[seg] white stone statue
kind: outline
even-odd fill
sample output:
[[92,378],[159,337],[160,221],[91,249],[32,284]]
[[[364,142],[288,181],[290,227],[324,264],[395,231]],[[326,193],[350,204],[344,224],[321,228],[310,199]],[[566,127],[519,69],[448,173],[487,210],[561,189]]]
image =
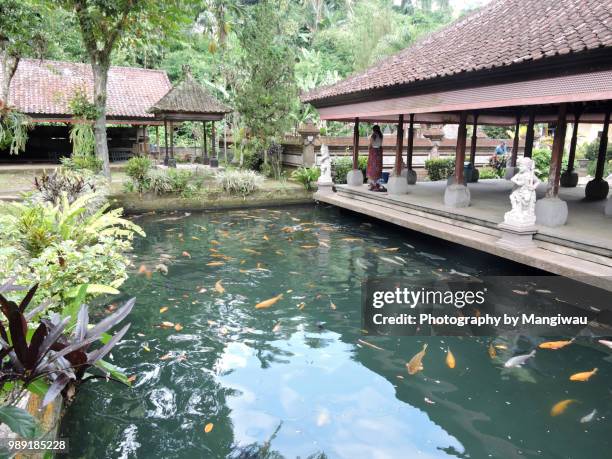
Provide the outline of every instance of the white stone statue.
[[536,198],[536,194],[535,190],[540,182],[535,173],[533,159],[522,157],[517,160],[518,172],[510,179],[516,186],[510,195],[512,210],[504,214],[504,222],[505,224],[517,227],[523,227],[534,226],[536,219],[535,210]]
[[328,183],[332,182],[331,169],[331,159],[328,146],[322,143],[321,148],[321,154],[320,169],[321,173],[318,181],[321,183]]

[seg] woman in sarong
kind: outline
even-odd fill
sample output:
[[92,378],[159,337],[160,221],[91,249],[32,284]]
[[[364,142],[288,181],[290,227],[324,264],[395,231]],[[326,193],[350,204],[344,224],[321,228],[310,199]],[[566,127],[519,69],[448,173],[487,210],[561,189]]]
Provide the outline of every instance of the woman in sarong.
[[373,132],[370,138],[368,159],[366,175],[368,179],[369,187],[370,191],[378,191],[382,192],[387,190],[379,184],[378,181],[382,176],[383,160],[383,152],[382,148],[383,140],[383,135],[379,125],[373,125]]

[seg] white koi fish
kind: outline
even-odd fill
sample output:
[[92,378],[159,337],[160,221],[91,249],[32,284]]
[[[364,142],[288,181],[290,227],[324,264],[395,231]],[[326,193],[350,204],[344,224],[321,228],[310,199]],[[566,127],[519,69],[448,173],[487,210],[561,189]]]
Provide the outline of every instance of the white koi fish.
[[592,421],[596,415],[597,411],[595,408],[592,412],[584,416],[580,419],[580,423],[587,423]]
[[515,356],[511,358],[505,362],[504,367],[509,368],[521,367],[524,363],[525,364],[528,359],[534,357],[536,352],[535,349],[528,354]]
[[382,260],[388,263],[394,264],[399,266],[403,266],[401,265],[403,264],[395,260],[385,257],[378,257]]

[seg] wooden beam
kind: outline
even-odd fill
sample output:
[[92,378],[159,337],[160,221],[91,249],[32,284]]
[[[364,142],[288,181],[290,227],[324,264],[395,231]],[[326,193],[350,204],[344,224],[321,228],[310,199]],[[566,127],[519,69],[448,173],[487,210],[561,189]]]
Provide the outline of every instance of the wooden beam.
[[524,157],[532,158],[532,155],[534,136],[535,112],[536,111],[532,110],[529,113],[527,129],[525,143],[524,153]]
[[354,119],[353,142],[353,170],[359,169],[358,168],[359,146],[359,118]]
[[595,174],[595,180],[598,181],[603,179],[604,168],[605,164],[606,155],[608,142],[608,133],[610,121],[610,110],[608,110],[605,115],[602,134],[600,140],[598,156],[597,164]]
[[404,132],[403,128],[404,118],[403,114],[400,114],[397,126],[396,149],[395,161],[395,165],[394,170],[395,176],[401,176],[402,162],[403,142]]
[[520,134],[520,128],[521,114],[519,110],[516,115],[516,121],[515,126],[513,143],[510,161],[509,167],[516,167],[517,158],[519,146]]
[[567,124],[566,120],[567,110],[567,104],[564,103],[559,106],[557,125],[554,136],[552,150],[549,172],[549,181],[548,179],[549,188],[546,195],[548,197],[557,197],[560,184],[560,178],[563,152],[564,148]]
[[470,162],[474,168],[475,166],[476,157],[477,137],[478,116],[478,112],[474,112],[473,117],[473,126],[471,139],[470,154]]
[[414,114],[410,114],[409,123],[408,133],[407,146],[407,166],[408,170],[412,170],[413,162],[413,156],[414,134]]
[[465,156],[467,133],[467,111],[462,111],[460,116],[457,139],[455,165],[455,184],[464,184],[464,168]]

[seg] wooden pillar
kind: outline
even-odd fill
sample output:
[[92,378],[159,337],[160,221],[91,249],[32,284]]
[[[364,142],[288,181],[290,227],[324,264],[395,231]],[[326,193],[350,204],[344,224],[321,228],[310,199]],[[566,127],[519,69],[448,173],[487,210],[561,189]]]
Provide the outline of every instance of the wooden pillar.
[[174,158],[174,125],[172,121],[170,123],[170,156],[173,160]]
[[577,146],[577,141],[579,122],[580,114],[577,110],[575,113],[575,118],[573,126],[572,136],[571,138],[568,159],[567,171],[571,173],[574,168],[576,148]]
[[413,162],[413,156],[414,134],[414,114],[410,114],[408,133],[407,144],[407,166],[408,170],[412,170]]
[[353,141],[353,170],[359,169],[358,168],[359,146],[359,118],[355,118],[354,122]]
[[168,120],[164,119],[164,138],[165,144],[164,142],[165,150],[165,154],[164,165],[168,166],[169,159],[168,138],[168,130],[167,121]]
[[610,110],[608,109],[605,115],[602,133],[601,135],[597,163],[595,175],[595,180],[602,180],[604,171],[605,163],[608,141],[608,135],[610,120]]
[[520,125],[521,115],[519,111],[516,115],[516,119],[515,126],[513,143],[510,161],[509,167],[516,167],[517,158],[518,154],[519,147],[520,133]]
[[456,150],[455,167],[455,184],[465,184],[464,175],[464,168],[466,144],[467,132],[467,112],[464,111],[460,113],[460,117],[458,130]]
[[155,127],[156,144],[157,156],[157,160],[159,160],[160,156],[160,144],[159,139],[160,141],[159,134],[159,127],[157,124]]
[[532,158],[534,135],[535,113],[532,109],[529,114],[527,129],[525,142],[524,157]]
[[551,159],[549,171],[549,178],[548,182],[549,186],[546,197],[553,198],[557,197],[558,195],[562,161],[565,139],[567,125],[566,120],[567,108],[567,104],[563,103],[559,107],[557,122],[557,126],[555,132],[552,149]]
[[213,167],[218,167],[218,160],[216,152],[216,139],[215,122],[211,120],[211,151],[210,166]]
[[394,172],[395,176],[401,176],[402,162],[403,142],[404,132],[403,128],[404,118],[403,114],[400,114],[399,116],[397,128],[396,147],[395,163]]
[[477,139],[478,113],[474,111],[473,118],[473,124],[471,140],[470,153],[470,161],[471,165],[475,168],[476,155]]

